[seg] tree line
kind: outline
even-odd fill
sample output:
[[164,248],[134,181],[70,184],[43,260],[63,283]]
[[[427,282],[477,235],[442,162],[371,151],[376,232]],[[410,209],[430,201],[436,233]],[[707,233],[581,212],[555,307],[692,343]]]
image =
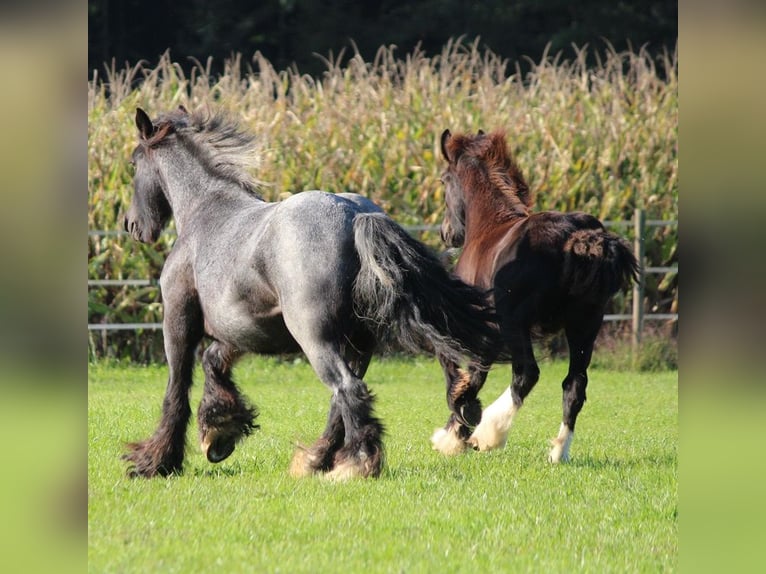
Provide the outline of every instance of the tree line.
[[319,57],[338,56],[344,49],[347,56],[355,49],[369,62],[380,46],[396,45],[402,57],[418,46],[428,55],[437,54],[449,39],[461,36],[470,41],[478,37],[484,46],[499,55],[523,66],[525,56],[538,62],[547,45],[552,53],[569,50],[572,45],[591,45],[593,55],[610,44],[618,51],[646,46],[650,53],[659,54],[665,49],[673,50],[677,40],[678,2],[666,0],[581,0],[575,3],[562,0],[384,0],[377,2],[360,2],[356,0],[226,0],[189,0],[182,2],[159,0],[149,3],[139,0],[89,0],[88,76],[91,80],[95,69],[102,78],[104,67],[114,61],[118,68],[144,60],[154,64],[168,48],[173,58],[183,66],[193,67],[193,58],[203,63],[212,57],[214,74],[219,72],[224,60],[237,52],[248,58],[259,50],[278,70],[294,66],[302,73],[318,75],[327,68]]

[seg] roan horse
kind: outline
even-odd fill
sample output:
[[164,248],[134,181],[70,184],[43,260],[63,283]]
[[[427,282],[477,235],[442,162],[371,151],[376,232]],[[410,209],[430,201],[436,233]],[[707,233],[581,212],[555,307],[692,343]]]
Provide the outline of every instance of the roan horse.
[[319,379],[333,391],[326,429],[311,448],[298,448],[290,470],[296,477],[318,473],[334,479],[379,476],[383,462],[382,425],[373,412],[373,397],[362,380],[377,342],[391,338],[405,348],[430,351],[454,360],[483,357],[496,344],[497,324],[483,294],[450,275],[435,256],[366,199],[357,195],[309,191],[276,203],[262,201],[249,174],[255,139],[222,115],[191,114],[182,107],[152,121],[141,108],[135,115],[140,140],[132,155],[135,193],[123,225],[136,241],[154,242],[172,214],[178,235],[159,279],[164,307],[163,333],[169,376],[159,427],[149,439],[128,445],[129,476],[153,477],[182,470],[186,430],[191,413],[189,399],[195,351],[205,334],[213,340],[201,357],[206,382],[198,413],[200,445],[210,463],[222,461],[232,453],[237,442],[253,430],[257,412],[240,393],[231,378],[232,365],[243,352],[278,353],[303,350]]
[[569,370],[563,382],[563,419],[549,455],[550,462],[567,461],[577,417],[586,399],[587,371],[608,300],[637,277],[638,264],[625,240],[607,231],[597,219],[584,213],[531,212],[532,196],[520,172],[509,153],[503,133],[452,134],[446,129],[441,136],[441,150],[448,164],[442,178],[445,188],[446,211],[441,228],[442,240],[450,247],[463,247],[454,272],[466,282],[491,292],[500,324],[502,342],[487,363],[510,356],[512,367],[512,385],[482,413],[477,395],[486,379],[487,371],[472,364],[463,372],[450,358],[441,358],[448,386],[448,400],[453,412],[445,428],[437,430],[432,438],[433,447],[448,455],[463,451],[467,445],[482,451],[504,446],[515,415],[538,380],[539,370],[533,351],[533,335],[564,331],[569,347]]

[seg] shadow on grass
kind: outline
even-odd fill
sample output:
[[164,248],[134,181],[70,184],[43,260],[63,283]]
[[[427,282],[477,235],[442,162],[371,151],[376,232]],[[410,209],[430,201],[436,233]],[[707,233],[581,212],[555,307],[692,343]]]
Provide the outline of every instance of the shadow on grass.
[[208,468],[200,467],[194,467],[193,469],[189,469],[186,474],[189,476],[209,478],[226,478],[236,476],[241,476],[245,474],[251,474],[256,471],[252,468],[245,469],[240,463],[231,463],[224,466],[212,466]]
[[667,454],[639,457],[627,459],[612,459],[605,457],[579,456],[570,461],[566,466],[577,468],[586,468],[596,470],[645,468],[650,467],[670,467],[677,466],[677,455],[670,453]]

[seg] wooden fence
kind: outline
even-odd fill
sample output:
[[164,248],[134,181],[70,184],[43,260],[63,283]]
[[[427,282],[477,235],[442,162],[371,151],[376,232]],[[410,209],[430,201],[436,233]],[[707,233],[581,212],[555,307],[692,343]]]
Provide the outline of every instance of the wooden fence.
[[[678,313],[645,313],[643,301],[646,275],[655,274],[678,273],[678,266],[645,266],[644,239],[647,228],[679,225],[677,220],[647,220],[643,209],[635,209],[633,220],[627,221],[607,221],[603,222],[606,227],[615,228],[634,227],[634,252],[641,268],[638,284],[634,284],[632,298],[632,314],[606,314],[604,321],[631,321],[632,340],[634,345],[640,344],[645,321],[654,320],[678,321]],[[161,323],[88,323],[88,331],[110,331],[147,329],[152,330],[163,328]],[[122,286],[139,287],[157,285],[157,279],[88,279],[88,287]],[[427,231],[428,232],[439,231],[439,226],[417,225],[419,226],[402,226],[410,233]],[[122,231],[106,231],[90,230],[88,236],[117,236],[127,234]]]

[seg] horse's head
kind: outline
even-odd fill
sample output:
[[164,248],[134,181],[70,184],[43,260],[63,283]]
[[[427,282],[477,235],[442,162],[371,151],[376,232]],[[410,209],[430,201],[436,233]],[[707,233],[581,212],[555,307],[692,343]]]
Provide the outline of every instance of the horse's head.
[[489,218],[495,222],[507,221],[528,215],[532,200],[532,196],[521,172],[513,160],[502,131],[485,134],[481,129],[475,134],[452,134],[446,129],[441,135],[441,150],[447,166],[441,178],[445,186],[445,215],[441,227],[441,238],[449,247],[461,247],[465,242],[467,211],[471,214],[468,219],[474,218],[480,222]]
[[440,231],[441,239],[447,246],[456,248],[463,246],[465,239],[465,198],[461,180],[457,174],[457,163],[463,151],[462,139],[454,138],[448,128],[441,134],[441,150],[444,158],[447,162],[447,167],[442,174],[441,180],[445,187],[445,212]]
[[[172,134],[174,127],[173,121],[167,120],[154,124],[141,108],[136,108],[136,125],[139,131],[139,143],[132,153],[131,162],[134,167],[134,196],[124,219],[124,227],[134,239],[148,244],[156,241],[172,213],[154,157],[155,148]],[[178,113],[187,113],[181,107]]]

